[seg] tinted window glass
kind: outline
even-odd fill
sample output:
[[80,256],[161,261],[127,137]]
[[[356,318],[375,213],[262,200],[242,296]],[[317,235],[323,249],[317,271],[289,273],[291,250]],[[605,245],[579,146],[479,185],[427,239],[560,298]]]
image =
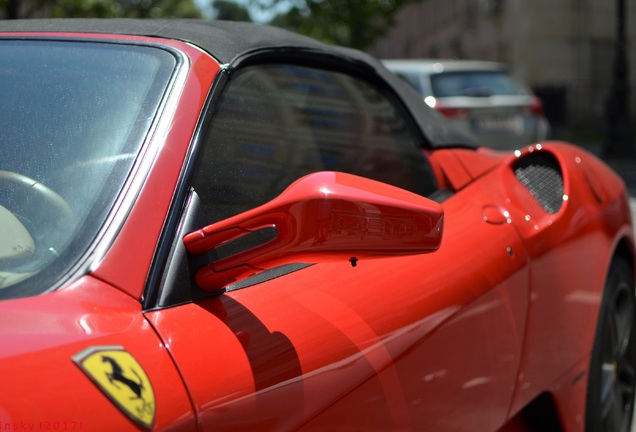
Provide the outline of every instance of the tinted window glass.
[[439,74],[435,74],[430,77],[434,96],[438,97],[471,96],[514,95],[524,95],[527,93],[524,88],[503,71],[459,71],[457,72],[447,72]]
[[[16,225],[15,218],[29,233],[4,239],[32,249],[27,253],[0,257],[0,289],[20,283],[24,292],[47,288],[54,277],[83,253],[100,228],[125,180],[158,108],[176,63],[174,56],[166,51],[148,47],[64,41],[2,40],[0,44],[0,135],[0,206],[5,210],[3,222]],[[25,188],[23,184],[37,182],[38,187]],[[36,275],[44,278],[35,283],[30,278]],[[0,290],[0,295],[15,295],[6,290]]]
[[427,162],[421,152],[417,137],[396,107],[374,87],[363,81],[341,73],[288,65],[265,65],[249,67],[236,73],[218,104],[206,142],[206,148],[195,176],[195,188],[204,203],[206,218],[211,222],[242,212],[271,200],[297,179],[309,173],[328,170],[347,172],[395,185],[422,195],[431,194],[436,188]]

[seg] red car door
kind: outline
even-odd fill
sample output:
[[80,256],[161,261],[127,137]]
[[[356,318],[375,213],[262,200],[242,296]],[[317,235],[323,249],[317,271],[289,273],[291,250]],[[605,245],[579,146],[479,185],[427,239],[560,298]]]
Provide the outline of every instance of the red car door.
[[203,426],[220,430],[265,428],[290,429],[301,427],[321,429],[343,426],[384,429],[433,427],[442,430],[475,430],[475,424],[488,431],[499,427],[505,418],[515,384],[524,331],[527,296],[527,269],[524,251],[511,225],[493,225],[480,220],[480,206],[454,205],[460,201],[451,199],[446,207],[446,226],[442,248],[428,255],[360,261],[354,269],[349,262],[317,264],[277,278],[209,299],[147,314],[150,320],[170,347],[193,398]]
[[[495,181],[460,192],[444,201],[445,224],[441,248],[431,253],[369,259],[317,259],[309,262],[289,259],[286,264],[229,285],[229,289],[210,294],[193,285],[197,269],[223,258],[209,253],[186,253],[182,240],[186,234],[268,202],[294,180],[311,172],[330,170],[343,171],[388,183],[426,196],[436,191],[430,164],[423,157],[407,121],[392,101],[369,83],[345,74],[285,64],[267,64],[238,71],[220,99],[189,182],[185,209],[161,283],[146,316],[168,346],[189,389],[202,429],[232,430],[356,428],[360,429],[443,428],[474,430],[476,424],[488,431],[504,423],[518,372],[527,301],[527,257],[516,232],[497,207],[503,199]],[[216,249],[214,253],[229,256],[271,241],[267,238],[236,246],[238,251]],[[352,220],[331,226],[333,230],[344,230]]]

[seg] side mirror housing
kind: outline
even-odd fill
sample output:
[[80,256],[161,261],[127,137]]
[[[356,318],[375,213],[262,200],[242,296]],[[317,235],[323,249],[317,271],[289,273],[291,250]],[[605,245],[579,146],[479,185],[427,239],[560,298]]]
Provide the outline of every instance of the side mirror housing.
[[296,181],[275,199],[261,206],[187,234],[183,240],[188,252],[196,255],[209,254],[217,257],[211,263],[198,269],[196,279],[199,286],[207,290],[217,290],[264,270],[295,262],[311,263],[342,260],[351,261],[353,266],[360,259],[427,253],[437,250],[442,242],[443,212],[441,205],[431,200],[396,187],[353,175],[335,172],[320,172],[308,175]]

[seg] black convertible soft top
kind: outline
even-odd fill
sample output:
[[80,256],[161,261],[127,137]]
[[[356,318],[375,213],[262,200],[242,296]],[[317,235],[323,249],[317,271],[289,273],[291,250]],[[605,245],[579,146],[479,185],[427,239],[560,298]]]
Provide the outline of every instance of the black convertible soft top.
[[165,20],[143,19],[37,19],[35,20],[0,20],[0,38],[3,32],[50,32],[95,33],[157,37],[188,42],[201,48],[217,59],[221,63],[236,67],[256,56],[273,53],[281,55],[319,54],[330,57],[337,61],[345,61],[362,66],[389,83],[397,92],[410,110],[432,148],[453,147],[477,147],[476,142],[450,125],[443,117],[423,103],[418,93],[402,80],[391,73],[375,58],[357,50],[327,45],[310,38],[278,28],[256,24],[237,22],[206,20],[183,20],[171,19]]

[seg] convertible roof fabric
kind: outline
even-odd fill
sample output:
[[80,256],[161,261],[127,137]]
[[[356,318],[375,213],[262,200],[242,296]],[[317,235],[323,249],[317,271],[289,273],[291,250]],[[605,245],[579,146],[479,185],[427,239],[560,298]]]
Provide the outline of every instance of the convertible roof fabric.
[[249,23],[207,20],[103,19],[37,19],[35,20],[0,20],[0,32],[93,33],[157,37],[187,42],[197,46],[209,53],[222,64],[238,67],[260,55],[299,56],[306,54],[318,54],[331,57],[338,61],[345,61],[362,68],[388,82],[396,90],[414,117],[432,148],[455,147],[477,147],[476,141],[452,127],[443,117],[424,103],[418,93],[402,80],[391,73],[375,58],[357,50],[327,45],[310,38],[278,28]]

